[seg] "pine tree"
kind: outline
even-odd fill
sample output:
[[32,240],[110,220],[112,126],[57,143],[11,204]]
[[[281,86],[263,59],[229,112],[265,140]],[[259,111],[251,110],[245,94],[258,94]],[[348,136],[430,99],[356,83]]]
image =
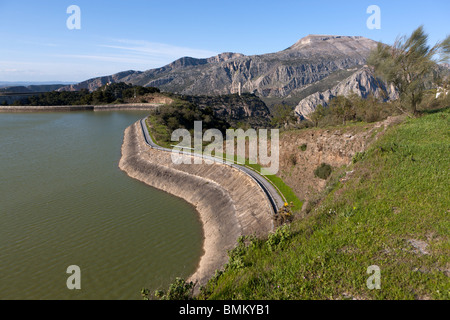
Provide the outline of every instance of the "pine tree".
[[[368,60],[368,64],[373,67],[376,73],[382,78],[395,86],[400,96],[401,107],[403,112],[408,113],[406,109],[410,110],[412,114],[417,114],[417,108],[422,100],[425,89],[425,83],[433,76],[433,69],[438,61],[447,61],[450,55],[450,35],[443,41],[436,44],[432,47],[428,46],[428,36],[424,31],[423,26],[419,26],[407,39],[405,36],[398,38],[392,46],[379,43],[376,49],[371,54]],[[436,56],[440,56],[440,60],[436,60]]]

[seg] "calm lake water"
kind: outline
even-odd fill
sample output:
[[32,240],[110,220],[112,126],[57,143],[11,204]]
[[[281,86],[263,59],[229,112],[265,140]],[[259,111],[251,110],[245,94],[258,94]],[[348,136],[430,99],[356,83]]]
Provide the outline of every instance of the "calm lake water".
[[[194,272],[202,252],[202,225],[193,207],[185,201],[153,188],[130,178],[118,168],[124,129],[147,114],[141,111],[118,112],[29,113],[17,114],[0,114],[0,299],[141,299],[140,291],[144,286],[153,289],[166,288],[177,276],[186,277]],[[69,276],[66,271],[72,264],[81,268],[81,290],[69,290],[65,284]]]

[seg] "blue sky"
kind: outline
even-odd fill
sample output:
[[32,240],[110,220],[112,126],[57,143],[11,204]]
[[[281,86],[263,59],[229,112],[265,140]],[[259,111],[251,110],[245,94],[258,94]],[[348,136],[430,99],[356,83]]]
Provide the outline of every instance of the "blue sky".
[[[358,35],[391,44],[398,35],[410,34],[414,29],[423,24],[432,44],[450,34],[450,0],[413,1],[389,0],[305,1],[301,0],[241,1],[166,0],[162,1],[144,0],[0,0],[0,81],[78,81],[131,69],[141,71],[162,66],[182,56],[207,57],[223,52],[238,52],[249,55],[280,51],[288,47],[307,34]],[[69,5],[77,5],[81,10],[81,30],[69,30],[65,24],[70,15],[66,12]],[[365,24],[370,15],[366,11],[371,4],[381,8],[381,29],[369,29]]]

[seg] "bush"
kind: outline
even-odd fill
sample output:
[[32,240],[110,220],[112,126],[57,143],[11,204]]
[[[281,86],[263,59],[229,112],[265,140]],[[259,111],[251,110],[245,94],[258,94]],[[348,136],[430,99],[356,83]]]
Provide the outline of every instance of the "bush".
[[315,176],[321,179],[326,180],[330,175],[332,171],[332,167],[329,165],[325,163],[323,163],[318,167],[316,168],[314,172]]
[[240,269],[245,267],[244,263],[243,258],[247,251],[247,248],[245,243],[246,237],[242,236],[238,238],[238,245],[233,249],[229,251],[228,250],[229,261],[224,268],[233,270],[234,269]]
[[297,158],[296,154],[292,153],[294,154],[292,154],[289,156],[289,160],[292,166],[293,164],[293,166],[297,165]]
[[274,251],[280,247],[287,241],[291,238],[292,234],[290,225],[283,225],[277,229],[275,233],[269,235],[267,242],[268,247],[270,251]]
[[299,148],[300,150],[304,152],[304,150],[305,152],[307,148],[307,144],[302,144]]
[[354,164],[364,159],[366,155],[366,152],[357,152],[354,156],[352,160],[353,165]]
[[[194,288],[196,284],[192,282],[187,282],[181,278],[176,278],[175,282],[170,285],[168,291],[160,290],[155,291],[154,295],[156,299],[163,300],[193,300],[193,294]],[[141,294],[145,300],[150,300],[150,290],[145,288],[141,290]]]

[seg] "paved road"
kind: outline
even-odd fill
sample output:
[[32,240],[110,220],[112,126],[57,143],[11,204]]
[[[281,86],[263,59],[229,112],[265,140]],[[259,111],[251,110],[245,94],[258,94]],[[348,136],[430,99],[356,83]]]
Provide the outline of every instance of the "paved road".
[[[278,193],[272,184],[269,182],[262,176],[256,172],[244,166],[239,165],[232,163],[226,162],[226,164],[246,174],[252,178],[259,185],[266,195],[274,212],[277,213],[279,208],[284,207],[284,201]],[[156,144],[152,139],[149,134],[145,121],[147,119],[142,119],[140,122],[144,137],[147,144],[152,148],[159,150],[168,152],[172,152],[172,149],[164,148]],[[224,163],[225,162],[221,159],[208,156],[202,156],[194,154],[189,152],[179,151],[179,153],[194,156],[200,157],[220,163]]]

